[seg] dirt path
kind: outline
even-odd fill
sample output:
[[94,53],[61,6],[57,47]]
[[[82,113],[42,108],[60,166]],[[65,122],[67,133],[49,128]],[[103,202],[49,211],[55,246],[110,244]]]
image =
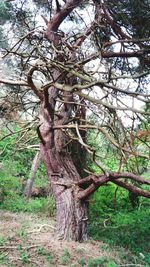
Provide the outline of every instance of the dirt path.
[[82,243],[61,241],[56,240],[54,235],[55,227],[55,220],[48,218],[44,218],[40,215],[33,215],[25,213],[13,213],[0,210],[0,267],[26,266],[31,267],[49,267],[54,266],[58,267],[65,266],[75,267],[86,266],[90,267],[95,266],[113,267],[118,266],[121,264],[117,254],[114,251],[106,249],[106,245],[104,243],[92,241],[92,240],[86,243]]

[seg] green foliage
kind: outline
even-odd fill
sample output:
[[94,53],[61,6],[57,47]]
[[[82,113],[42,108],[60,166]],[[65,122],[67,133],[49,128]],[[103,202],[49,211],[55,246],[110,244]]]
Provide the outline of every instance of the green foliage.
[[63,253],[60,258],[60,263],[64,265],[66,265],[69,266],[67,265],[71,262],[70,261],[71,256],[67,248],[65,248]]
[[23,197],[18,195],[18,194],[13,193],[8,197],[10,198],[5,198],[5,199],[1,205],[0,207],[3,209],[6,209],[15,212],[21,212],[19,211],[35,213],[39,212],[43,212],[45,209],[46,204],[47,206],[47,199],[45,198],[29,199],[29,201],[25,200]]
[[[5,253],[3,253],[0,255],[0,264],[4,264],[7,261],[7,257],[6,257]],[[4,266],[4,265],[1,265]],[[6,266],[6,265],[5,266]]]
[[[118,187],[110,183],[109,185],[105,186],[99,188],[90,199],[89,212],[90,221],[89,226],[89,233],[94,239],[98,239],[105,242],[106,244],[113,245],[121,246],[127,248],[138,255],[142,251],[143,253],[147,251],[150,246],[150,241],[149,237],[150,227],[149,220],[148,218],[150,214],[148,207],[149,207],[149,203],[147,199],[141,197],[141,198],[136,199],[137,203],[132,203],[131,198],[132,197],[128,192],[128,191]],[[101,163],[108,167],[106,168],[111,171],[117,171],[119,166],[118,151],[113,149],[105,140],[102,135],[92,131],[89,132],[88,139],[88,143],[93,146],[101,157]],[[148,162],[145,158],[129,157],[124,167],[124,171],[130,171],[136,173],[142,173],[145,177],[149,178],[149,174],[143,173],[148,166]],[[88,162],[91,169],[98,173],[100,172],[99,168],[97,167],[89,160]],[[142,153],[149,153],[148,148],[142,148]],[[137,139],[134,145],[139,147],[140,143]],[[141,187],[147,189],[146,185]]]
[[86,262],[85,259],[82,258],[78,260],[78,264],[81,266],[86,266]]
[[44,255],[44,256],[49,254],[49,250],[48,252],[44,247],[38,247],[36,250],[37,254],[40,255]]
[[12,17],[11,7],[12,7],[11,3],[8,2],[4,0],[1,0],[0,3],[0,24],[2,24],[6,22],[6,21],[11,19]]
[[107,216],[107,218],[111,217],[113,213],[114,213],[116,209],[120,208],[124,209],[131,208],[131,205],[128,199],[128,193],[127,191],[117,187],[116,185],[110,183],[106,186],[100,187],[94,194],[91,198],[90,200],[90,204],[89,213],[90,217],[102,218],[100,217],[103,216]]
[[140,210],[133,210],[131,211],[122,209],[118,210],[111,211],[111,216],[107,216],[105,212],[101,213],[101,217],[96,220],[96,216],[91,218],[91,222],[89,226],[89,231],[93,238],[98,239],[112,245],[122,246],[138,254],[138,253],[142,252],[144,253],[149,250],[150,246],[150,240],[149,236],[150,228],[149,220],[150,212],[147,208],[143,208]]
[[[9,136],[0,141],[0,162],[3,162],[6,166],[10,166],[11,172],[10,171],[11,174],[19,177],[19,176],[23,176],[26,180],[28,177],[29,171],[31,167],[31,165],[35,152],[30,150],[23,151],[17,151],[16,137],[19,137],[19,134]],[[4,131],[0,133],[0,137],[2,138],[4,136],[8,134],[8,132],[6,131]],[[15,131],[16,129],[16,131],[20,128],[12,129]],[[13,163],[12,161],[13,158]]]
[[107,4],[110,9],[113,13],[115,17],[115,20],[121,25],[125,27],[130,34],[134,37],[138,38],[142,38],[149,37],[150,26],[149,21],[149,14],[150,2],[145,0],[145,1],[138,0],[126,1],[123,0],[119,1],[119,2],[115,0],[111,1],[107,1]]
[[[109,144],[104,136],[96,130],[97,131],[89,130],[87,136],[87,143],[95,150],[97,155],[98,155],[96,158],[97,161],[101,161],[99,162],[106,167],[107,167],[107,170],[112,171],[117,171],[118,167],[119,161],[118,162],[117,150],[115,149]],[[93,159],[88,153],[87,158],[87,164],[90,169],[96,173],[100,173],[101,171],[101,170],[97,165],[93,163]],[[95,123],[96,118],[94,117],[95,118],[90,118],[91,122],[94,120]]]
[[104,266],[105,261],[106,263],[106,258],[102,256],[101,258],[89,259],[88,263],[88,267],[93,267],[98,266],[96,267],[103,266]]
[[51,217],[55,216],[56,212],[56,204],[54,198],[51,196],[49,196],[46,200],[44,204],[43,202],[43,211],[45,214],[46,215]]
[[2,27],[0,27],[0,34],[1,38],[0,43],[0,48],[2,48],[3,49],[8,47],[8,40],[5,38]]
[[[17,138],[14,136],[9,136],[0,142],[0,159],[1,165],[0,178],[0,202],[1,208],[16,212],[21,212],[19,211],[28,212],[44,212],[48,216],[54,216],[55,212],[55,202],[52,197],[44,198],[31,199],[28,201],[23,198],[21,194],[23,193],[23,182],[28,179],[33,159],[35,155],[35,151],[17,151],[15,143]],[[46,171],[43,163],[41,163],[37,173],[35,182],[35,186],[39,187],[42,186],[47,186],[48,182]],[[1,132],[1,137],[7,134],[7,132]],[[17,128],[13,130],[18,130]],[[13,162],[11,161],[13,157]]]
[[48,186],[48,180],[46,170],[43,162],[41,160],[40,165],[36,174],[36,178],[34,184],[36,187],[44,187]]
[[107,267],[117,267],[116,263],[112,261],[109,261],[106,266]]
[[[95,239],[99,239],[106,243],[104,250],[110,249],[109,245],[124,247],[138,255],[142,252],[145,258],[144,259],[145,264],[149,264],[148,248],[150,244],[149,236],[150,226],[148,223],[150,213],[148,208],[149,204],[147,199],[140,197],[139,208],[134,210],[130,202],[128,192],[110,183],[109,185],[100,187],[90,199],[89,212],[90,221],[89,226],[89,234]],[[40,198],[25,200],[21,195],[22,190],[21,185],[21,179],[27,179],[29,174],[33,158],[35,154],[34,152],[28,151],[23,152],[15,150],[15,137],[14,136],[4,139],[0,144],[0,161],[3,162],[0,177],[1,203],[0,208],[9,210],[15,212],[20,212],[20,211],[33,213],[42,212],[49,216],[55,216],[55,202],[52,197],[44,198]],[[101,144],[100,149],[101,153],[104,157],[102,163],[106,164],[111,171],[117,169],[118,163],[117,157],[114,157],[112,147],[108,149],[108,145],[102,137],[96,138],[96,134],[92,132],[88,137],[90,142],[96,147],[98,146],[96,142],[100,142]],[[102,257],[95,259],[90,259],[87,263],[84,258],[79,259],[77,263],[81,266],[96,266],[115,267],[116,263],[108,259]],[[42,163],[39,168],[35,182],[36,186],[40,186],[47,185],[47,177],[44,165]],[[69,266],[71,259],[70,252],[65,248],[59,263]],[[42,249],[39,249],[38,253],[45,254],[47,261],[51,264],[52,260],[52,256]],[[29,259],[26,253],[22,252],[21,258],[22,264],[27,263]],[[26,233],[24,229],[19,234],[21,238],[26,238]],[[137,162],[141,166],[145,166],[145,161],[141,160]],[[129,160],[131,166],[134,166],[134,161],[131,157]],[[94,167],[96,172],[99,172],[99,168]],[[0,240],[3,245],[6,240]],[[90,163],[92,169],[92,161]],[[93,139],[97,141],[94,143]]]
[[24,264],[29,263],[29,254],[25,251],[23,251],[20,256],[20,259],[23,265]]
[[5,162],[6,165],[3,165],[2,170],[0,172],[0,204],[3,203],[4,200],[7,195],[7,197],[11,196],[13,189],[16,189],[18,185],[18,183],[17,178],[11,175],[11,166],[6,164]]
[[7,238],[1,237],[0,238],[0,246],[6,245],[4,244],[7,243]]

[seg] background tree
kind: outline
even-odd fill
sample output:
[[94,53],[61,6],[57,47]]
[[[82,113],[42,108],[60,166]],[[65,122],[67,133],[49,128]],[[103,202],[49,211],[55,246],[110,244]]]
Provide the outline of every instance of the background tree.
[[[11,2],[10,11],[15,13],[15,21],[12,33],[9,33],[8,38],[12,35],[14,43],[11,47],[2,51],[4,62],[9,59],[16,67],[16,71],[7,79],[0,79],[1,83],[13,86],[13,90],[20,97],[20,102],[32,115],[38,124],[37,131],[41,143],[40,149],[47,171],[48,177],[52,187],[57,209],[57,233],[59,238],[80,241],[85,240],[87,236],[87,208],[86,199],[99,187],[111,182],[141,196],[150,198],[150,193],[137,185],[131,184],[128,180],[135,181],[139,184],[150,184],[150,180],[145,180],[138,175],[128,172],[124,172],[124,165],[128,157],[149,159],[149,145],[144,141],[146,147],[145,151],[140,151],[133,145],[137,140],[143,142],[138,133],[138,123],[145,122],[147,117],[150,113],[148,109],[143,108],[149,101],[148,83],[149,79],[147,67],[149,63],[149,55],[150,51],[147,25],[143,26],[142,34],[133,19],[135,15],[134,1],[121,1],[116,5],[114,0],[110,5],[109,1],[93,1],[69,0],[62,3],[51,1],[47,1],[42,4],[38,1],[24,1],[5,1],[5,5]],[[102,134],[118,153],[120,163],[115,173],[105,167],[95,149],[86,142],[86,136],[89,130],[97,131],[97,135]],[[82,151],[90,153],[94,163],[99,169],[99,173],[91,173],[88,169],[86,177],[82,178],[81,167],[79,163],[80,157],[77,163],[77,157]],[[92,113],[96,115],[98,121],[92,122],[87,116]],[[40,15],[42,15],[45,25],[41,27]],[[145,10],[145,1],[141,10]],[[129,13],[129,19],[124,15]],[[145,12],[140,14],[145,17]],[[141,61],[144,63],[141,69]],[[40,109],[36,108],[40,103]],[[8,43],[12,44],[9,38]]]

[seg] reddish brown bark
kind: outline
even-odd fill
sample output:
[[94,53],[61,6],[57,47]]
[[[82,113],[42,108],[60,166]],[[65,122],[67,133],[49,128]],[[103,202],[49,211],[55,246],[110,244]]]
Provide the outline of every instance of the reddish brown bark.
[[102,57],[105,58],[120,58],[118,57],[123,58],[128,58],[135,57],[139,58],[143,56],[143,58],[146,52],[147,54],[150,53],[150,49],[147,49],[147,51],[139,50],[132,52],[102,52]]
[[[58,114],[55,117],[55,111],[56,99],[58,95],[58,90],[53,87],[45,88],[43,101],[42,101],[40,118],[41,124],[38,130],[38,133],[41,140],[41,151],[48,175],[49,181],[51,184],[56,202],[57,212],[57,234],[58,238],[79,241],[86,239],[86,226],[87,222],[86,215],[86,204],[77,198],[77,194],[76,189],[79,187],[72,187],[68,188],[64,185],[61,185],[61,181],[69,180],[72,184],[80,180],[80,176],[72,160],[65,147],[67,140],[62,130],[55,130],[54,132],[53,126],[60,124],[65,124],[69,121],[72,111],[73,105],[67,103],[62,105]],[[59,49],[61,50],[61,44],[59,35],[57,33],[58,28],[62,21],[69,15],[72,10],[82,2],[81,0],[70,0],[65,3],[62,9],[59,10],[48,23],[45,35],[50,42]],[[53,78],[57,81],[64,83],[73,84],[74,82],[74,77],[66,78],[64,73],[59,72],[56,68],[53,73]],[[73,100],[72,96],[64,92],[63,95],[63,99],[65,102],[69,102]],[[56,60],[60,62],[64,61],[64,57],[58,54]],[[73,53],[71,57],[73,59],[75,55]],[[55,183],[60,183],[59,185]]]
[[55,136],[52,129],[48,134],[47,131],[43,131],[48,128],[41,127],[40,129],[42,137],[44,142],[41,145],[41,150],[48,175],[49,181],[51,185],[56,202],[57,212],[57,237],[61,239],[73,240],[78,241],[84,241],[87,237],[86,233],[87,229],[86,224],[87,226],[86,204],[80,200],[77,196],[77,192],[76,191],[78,187],[67,187],[64,184],[67,179],[72,185],[76,182],[80,180],[80,177],[72,161],[71,157],[64,152],[63,148],[61,143],[63,139],[63,135],[55,144]]

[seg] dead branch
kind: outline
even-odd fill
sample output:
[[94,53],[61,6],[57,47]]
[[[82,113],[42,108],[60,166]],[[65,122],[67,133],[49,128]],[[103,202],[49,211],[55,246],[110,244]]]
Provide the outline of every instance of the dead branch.
[[53,226],[48,224],[44,224],[39,227],[39,228],[32,231],[28,231],[27,233],[29,234],[32,233],[36,233],[41,232],[42,228],[46,227],[50,228],[54,230],[57,228]]
[[24,82],[26,81],[16,80],[17,81],[5,79],[0,79],[0,83],[11,85],[21,86],[25,86],[29,87],[28,83]]
[[32,74],[33,76],[34,71],[38,70],[38,67],[36,66],[32,66],[27,75],[27,82],[28,84],[31,88],[35,94],[35,96],[36,94],[41,101],[43,100],[43,93],[39,91],[37,87],[35,85],[32,79]]
[[75,184],[81,187],[84,187],[84,185],[90,185],[85,190],[79,191],[78,196],[79,199],[83,199],[89,197],[92,193],[96,191],[98,187],[105,184],[109,182],[112,182],[140,196],[147,197],[145,198],[150,198],[150,192],[128,183],[118,180],[121,178],[132,180],[142,184],[149,185],[150,185],[150,181],[140,177],[141,176],[135,175],[132,173],[119,173],[115,172],[117,173],[109,173],[106,175],[94,176],[91,175],[83,179]]

